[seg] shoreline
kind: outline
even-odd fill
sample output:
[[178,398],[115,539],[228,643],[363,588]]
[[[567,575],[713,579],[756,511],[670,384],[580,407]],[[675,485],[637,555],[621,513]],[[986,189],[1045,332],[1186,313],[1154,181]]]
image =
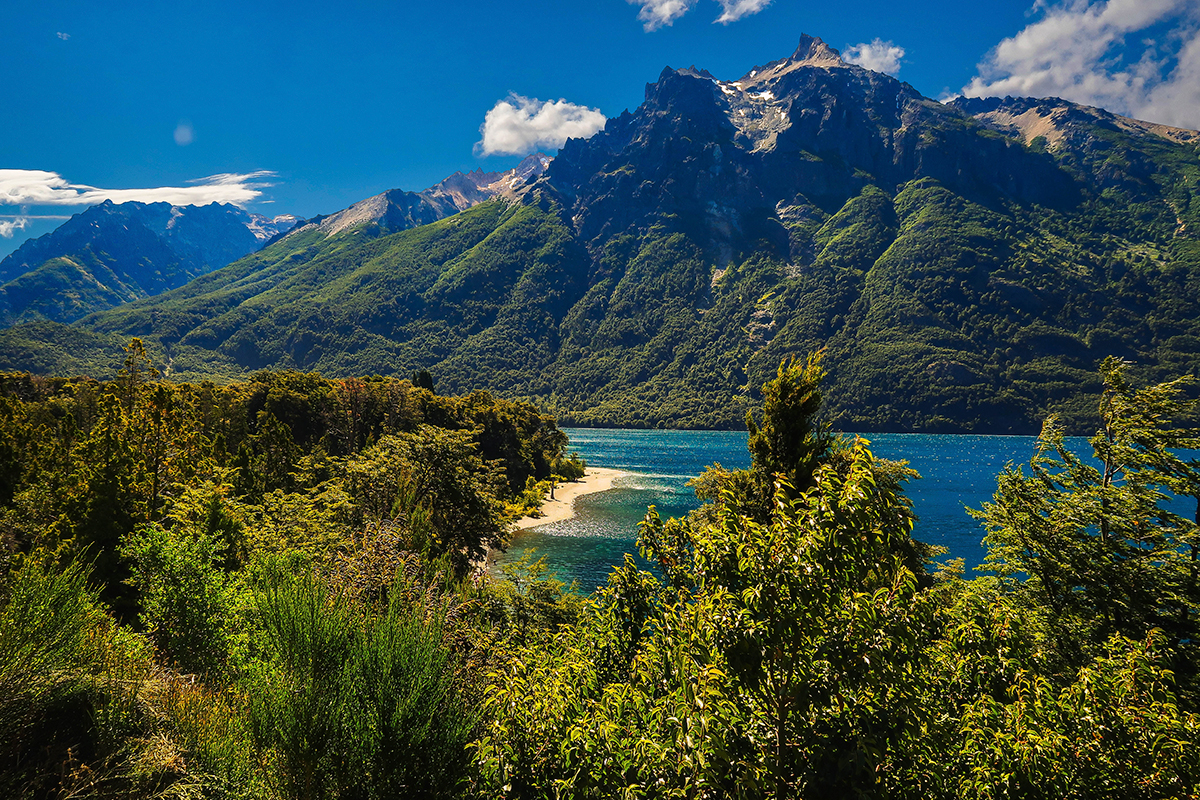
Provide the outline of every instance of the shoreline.
[[[543,525],[571,519],[576,516],[574,502],[578,497],[610,490],[617,479],[634,474],[626,471],[607,468],[587,467],[583,477],[577,481],[560,484],[555,488],[555,499],[544,498],[539,517],[525,516],[516,521],[509,530],[510,537],[514,537],[523,531]],[[478,573],[489,573],[505,550],[491,547],[483,559],[474,564],[474,570]]]
[[615,469],[587,467],[584,477],[577,481],[559,484],[554,491],[555,498],[551,500],[548,495],[543,502],[540,517],[525,516],[515,522],[512,531],[514,533],[550,523],[568,520],[576,516],[574,502],[578,497],[610,490],[617,479],[633,473]]

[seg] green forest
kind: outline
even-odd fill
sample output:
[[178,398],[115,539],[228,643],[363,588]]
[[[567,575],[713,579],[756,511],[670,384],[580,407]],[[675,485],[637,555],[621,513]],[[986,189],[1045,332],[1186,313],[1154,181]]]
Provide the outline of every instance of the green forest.
[[714,465],[691,483],[703,504],[686,518],[664,520],[650,507],[636,541],[651,570],[628,557],[590,597],[549,577],[547,563],[525,559],[492,575],[480,565],[487,551],[504,545],[510,520],[535,510],[549,481],[578,479],[585,469],[552,418],[484,392],[449,398],[432,392],[430,375],[332,380],[301,372],[263,372],[227,385],[170,382],[157,374],[140,340],[132,340],[112,381],[0,375],[0,796],[16,798],[909,798],[1185,798],[1200,794],[1200,538],[1196,520],[1162,510],[1168,494],[1200,500],[1200,463],[1181,454],[1200,449],[1194,378],[1143,385],[1123,359],[1107,358],[1096,378],[1094,460],[1082,460],[1065,446],[1062,422],[1047,418],[1032,461],[999,474],[993,500],[974,512],[987,528],[988,561],[977,577],[912,536],[914,517],[904,489],[915,471],[872,455],[868,441],[834,435],[822,417],[823,356],[784,360],[761,389],[762,405],[747,416],[751,467],[733,471]]

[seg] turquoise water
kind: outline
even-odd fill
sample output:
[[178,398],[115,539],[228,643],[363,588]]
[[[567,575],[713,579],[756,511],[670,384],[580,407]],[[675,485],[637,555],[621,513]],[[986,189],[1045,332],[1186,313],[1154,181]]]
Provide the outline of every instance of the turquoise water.
[[[614,468],[634,473],[618,481],[612,490],[582,497],[576,500],[577,516],[571,520],[544,525],[518,535],[505,558],[512,559],[533,548],[543,555],[561,580],[577,580],[581,591],[590,591],[603,584],[612,566],[623,561],[625,552],[634,552],[637,526],[649,505],[655,505],[662,517],[681,516],[699,504],[686,482],[715,461],[729,468],[749,467],[746,432],[703,432],[566,428],[571,445],[591,466]],[[918,518],[914,535],[921,540],[948,548],[948,558],[963,558],[969,570],[984,559],[983,529],[964,509],[980,507],[995,492],[996,478],[1007,462],[1027,464],[1034,451],[1035,436],[904,434],[866,434],[876,456],[906,461],[923,476],[907,485]],[[1075,452],[1091,452],[1083,438],[1069,441]]]

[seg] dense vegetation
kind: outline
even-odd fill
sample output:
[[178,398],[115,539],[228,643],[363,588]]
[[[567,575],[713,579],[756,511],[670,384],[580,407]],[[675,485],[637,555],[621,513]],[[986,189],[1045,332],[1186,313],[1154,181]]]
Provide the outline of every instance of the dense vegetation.
[[158,382],[134,342],[119,379],[108,384],[9,377],[4,385],[4,542],[0,597],[0,790],[5,796],[367,798],[402,797],[1078,797],[1191,797],[1200,791],[1200,587],[1197,522],[1160,509],[1165,492],[1200,499],[1200,465],[1176,454],[1200,446],[1200,431],[1175,423],[1194,406],[1187,379],[1138,389],[1119,359],[1104,362],[1094,464],[1069,453],[1057,420],[1048,420],[1028,471],[1011,468],[1001,475],[993,502],[976,512],[987,522],[991,574],[970,580],[911,537],[913,517],[902,489],[914,472],[873,456],[866,441],[838,439],[820,422],[822,359],[784,363],[763,390],[764,406],[750,421],[752,466],[739,472],[713,466],[694,482],[704,505],[685,519],[661,520],[651,508],[637,538],[654,574],[626,559],[597,594],[583,599],[545,576],[545,564],[518,563],[496,579],[474,574],[466,557],[497,538],[505,507],[545,474],[572,471],[559,431],[529,408],[483,395],[444,399],[401,380],[330,381],[296,373],[267,373],[225,388]]

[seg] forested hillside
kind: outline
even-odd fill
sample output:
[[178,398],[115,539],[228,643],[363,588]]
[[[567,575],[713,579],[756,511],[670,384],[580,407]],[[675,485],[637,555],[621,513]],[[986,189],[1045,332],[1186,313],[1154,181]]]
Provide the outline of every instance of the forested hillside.
[[1033,433],[1050,411],[1079,433],[1094,427],[1095,366],[1108,354],[1119,353],[1147,380],[1197,371],[1200,355],[1200,134],[1157,126],[1060,101],[1012,99],[942,105],[893,78],[845,63],[821,41],[804,36],[796,53],[727,82],[695,68],[665,70],[638,109],[613,119],[592,139],[569,141],[541,176],[508,200],[488,202],[436,223],[393,234],[370,222],[331,235],[312,225],[247,258],[164,295],[86,318],[75,327],[26,326],[0,333],[0,367],[63,374],[114,370],[127,337],[142,336],[160,368],[181,379],[242,376],[261,368],[314,370],[332,376],[429,370],[446,392],[484,388],[532,402],[561,420],[584,425],[737,427],[781,358],[825,347],[829,355],[828,411],[844,429]]

